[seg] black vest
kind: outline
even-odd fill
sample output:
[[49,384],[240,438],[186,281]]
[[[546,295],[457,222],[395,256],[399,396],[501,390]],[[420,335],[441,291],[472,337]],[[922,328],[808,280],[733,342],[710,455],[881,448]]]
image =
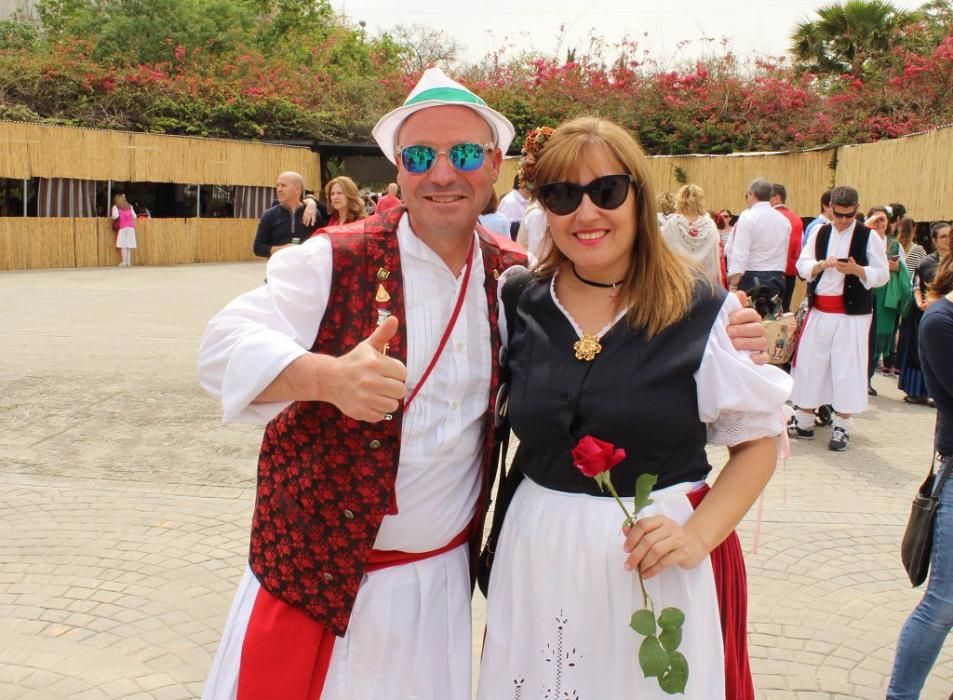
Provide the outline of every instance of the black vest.
[[[858,276],[847,274],[845,278],[843,293],[846,315],[858,315],[871,314],[873,310],[873,292],[865,287]],[[848,254],[861,266],[868,266],[867,248],[869,238],[872,233],[870,229],[858,222],[855,225]],[[819,229],[815,242],[815,259],[819,261],[824,260],[827,256],[828,245],[833,225],[827,224]],[[808,284],[808,303],[810,308],[815,305],[816,289],[824,271],[823,269],[813,281]]]
[[549,278],[531,282],[520,298],[509,348],[509,360],[512,376],[509,410],[510,423],[521,444],[513,465],[538,484],[559,491],[604,496],[593,479],[583,475],[573,464],[571,451],[581,437],[590,435],[625,449],[626,459],[612,470],[612,482],[621,496],[634,496],[637,477],[645,472],[659,475],[656,488],[704,479],[711,469],[706,456],[707,429],[698,417],[697,388],[693,376],[700,366],[709,335],[725,297],[724,289],[713,290],[707,282],[697,282],[691,307],[686,317],[648,341],[642,332],[633,331],[624,317],[601,338],[602,351],[591,363],[576,359],[572,348],[578,337],[572,325],[551,299]]

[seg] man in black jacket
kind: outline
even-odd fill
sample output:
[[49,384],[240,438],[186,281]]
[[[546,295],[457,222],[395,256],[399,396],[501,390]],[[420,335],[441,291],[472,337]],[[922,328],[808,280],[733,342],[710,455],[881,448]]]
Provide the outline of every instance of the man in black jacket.
[[325,225],[326,220],[318,210],[318,219],[311,226],[305,226],[302,220],[304,209],[302,202],[304,191],[304,181],[300,174],[288,171],[281,174],[277,179],[275,191],[278,203],[265,211],[259,223],[253,247],[255,255],[267,258],[282,248],[303,242],[318,228]]

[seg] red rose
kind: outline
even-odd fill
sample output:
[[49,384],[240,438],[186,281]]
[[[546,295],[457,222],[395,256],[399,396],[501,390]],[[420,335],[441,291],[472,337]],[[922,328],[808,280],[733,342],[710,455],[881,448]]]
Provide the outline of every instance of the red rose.
[[595,478],[614,467],[625,459],[625,451],[609,443],[588,435],[581,438],[571,452],[575,465],[584,475]]

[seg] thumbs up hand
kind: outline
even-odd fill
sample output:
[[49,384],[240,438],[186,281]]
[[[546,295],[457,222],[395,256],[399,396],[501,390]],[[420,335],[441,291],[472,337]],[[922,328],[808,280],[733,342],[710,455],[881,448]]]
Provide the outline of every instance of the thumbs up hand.
[[406,392],[405,382],[407,371],[403,363],[385,355],[387,343],[398,333],[398,319],[392,316],[387,319],[367,338],[346,354],[336,359],[329,401],[346,415],[356,420],[378,422],[397,409]]

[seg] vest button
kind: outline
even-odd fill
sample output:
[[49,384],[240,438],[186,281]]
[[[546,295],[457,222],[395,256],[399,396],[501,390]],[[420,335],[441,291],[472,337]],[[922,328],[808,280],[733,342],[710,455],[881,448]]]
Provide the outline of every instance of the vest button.
[[331,573],[325,572],[323,575],[323,577],[326,582],[330,582],[333,581],[333,576]]
[[373,450],[377,450],[381,448],[381,443],[379,440],[375,439],[369,442],[369,448]]
[[355,517],[354,513],[350,510],[346,508],[343,512],[343,513],[346,519],[353,520]]

